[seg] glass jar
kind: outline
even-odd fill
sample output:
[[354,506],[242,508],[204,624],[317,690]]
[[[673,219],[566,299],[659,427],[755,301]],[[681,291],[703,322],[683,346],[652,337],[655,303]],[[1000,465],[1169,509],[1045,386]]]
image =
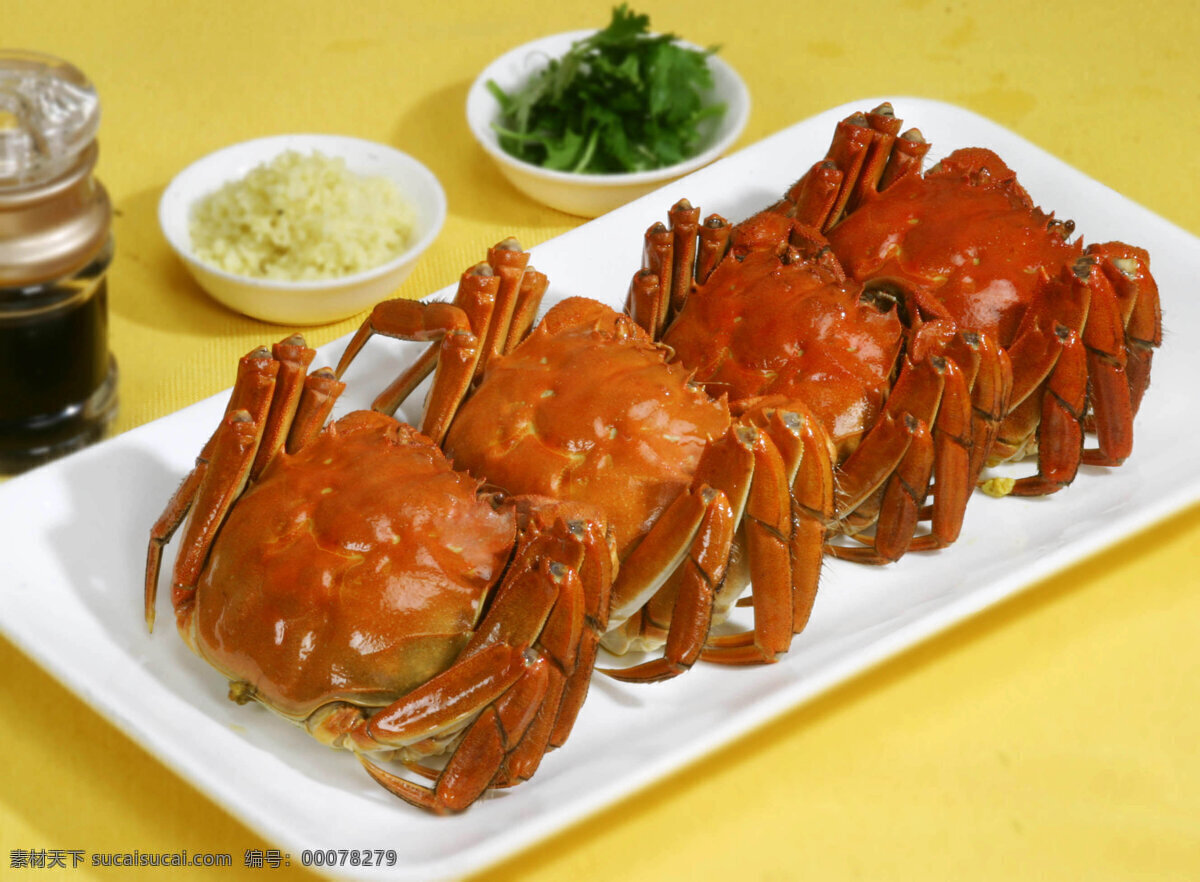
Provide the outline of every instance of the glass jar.
[[95,88],[77,68],[51,56],[25,51],[0,51],[0,473],[15,473],[93,442],[104,434],[116,412],[116,364],[109,350],[106,273],[113,255],[112,210],[106,190],[92,175],[98,153],[96,139],[100,110]]

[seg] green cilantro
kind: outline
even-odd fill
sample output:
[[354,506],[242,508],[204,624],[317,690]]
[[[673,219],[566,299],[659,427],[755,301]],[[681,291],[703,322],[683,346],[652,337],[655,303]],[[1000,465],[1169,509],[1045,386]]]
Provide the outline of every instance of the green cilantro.
[[487,85],[501,106],[501,117],[494,126],[503,149],[521,160],[550,169],[601,174],[643,171],[671,165],[693,156],[702,148],[703,122],[723,115],[724,104],[705,104],[705,93],[713,87],[707,57],[718,50],[700,51],[681,46],[671,34],[651,35],[648,15],[637,15],[624,4],[614,8],[610,25],[571,46],[563,57],[552,60],[511,95],[490,80]]

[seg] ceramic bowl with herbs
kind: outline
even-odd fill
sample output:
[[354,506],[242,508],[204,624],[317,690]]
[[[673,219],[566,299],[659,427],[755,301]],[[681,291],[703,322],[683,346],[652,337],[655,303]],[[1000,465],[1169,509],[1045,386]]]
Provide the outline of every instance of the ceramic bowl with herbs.
[[434,174],[413,157],[383,144],[346,136],[318,134],[293,134],[268,137],[232,145],[198,160],[176,176],[160,197],[159,220],[165,237],[202,288],[225,306],[255,318],[284,325],[313,325],[333,322],[360,313],[394,293],[441,230],[447,213],[445,193]]
[[570,214],[593,218],[706,165],[728,150],[744,130],[751,106],[748,91],[739,74],[716,53],[673,37],[648,31],[648,18],[618,9],[607,29],[574,31],[545,37],[510,50],[484,69],[468,92],[467,121],[474,136],[511,184],[535,200]]

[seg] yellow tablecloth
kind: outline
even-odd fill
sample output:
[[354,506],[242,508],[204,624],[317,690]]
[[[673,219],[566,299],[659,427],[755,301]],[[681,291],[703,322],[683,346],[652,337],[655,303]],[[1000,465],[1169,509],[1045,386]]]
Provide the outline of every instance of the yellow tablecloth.
[[[1200,879],[1200,511],[1193,509],[1121,544],[800,709],[670,779],[480,876],[487,880],[735,879]],[[111,343],[121,365],[121,432],[225,388],[236,356],[281,330],[225,311],[190,282],[159,235],[154,211],[162,188],[183,165],[222,145],[266,134],[316,130],[349,134],[393,144],[428,163],[448,190],[450,215],[443,234],[402,290],[413,297],[445,286],[492,242],[513,233],[530,246],[577,226],[581,221],[531,203],[500,180],[467,133],[462,110],[468,82],[496,54],[539,35],[605,23],[609,6],[531,0],[502,7],[471,0],[433,4],[265,0],[240,4],[174,0],[0,0],[0,44],[55,53],[75,62],[96,81],[104,103],[99,173],[115,200],[118,255],[111,271]],[[720,50],[748,81],[755,107],[741,147],[827,107],[871,95],[920,95],[950,101],[997,120],[1097,179],[1195,233],[1200,233],[1199,17],[1192,3],[1080,3],[845,0],[840,4],[665,2],[638,3],[657,26]],[[269,844],[167,770],[6,642],[0,643],[0,874],[8,878],[114,878],[114,870],[18,870],[10,864],[14,850],[227,852],[235,855],[233,875],[260,880],[286,871],[245,868],[242,854]],[[341,336],[358,323],[351,320],[308,332],[317,345]],[[1187,328],[1170,327],[1170,345],[1191,345]],[[182,874],[211,879],[211,869]]]

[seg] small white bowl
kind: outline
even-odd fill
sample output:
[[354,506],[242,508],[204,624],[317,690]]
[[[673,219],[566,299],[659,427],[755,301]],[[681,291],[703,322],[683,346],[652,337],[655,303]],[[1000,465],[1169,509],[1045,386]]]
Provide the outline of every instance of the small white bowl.
[[[744,82],[732,67],[716,55],[710,55],[706,61],[713,75],[712,101],[725,103],[726,111],[710,134],[702,151],[684,162],[652,171],[616,174],[584,174],[545,169],[522,161],[503,151],[492,125],[500,116],[500,106],[485,84],[490,80],[509,93],[553,58],[563,56],[573,43],[596,32],[592,29],[556,34],[522,45],[506,53],[484,69],[469,90],[466,107],[467,121],[474,136],[514,186],[539,202],[567,213],[590,218],[607,212],[714,161],[734,143],[745,128],[750,111],[750,97]],[[681,45],[699,48],[682,40]]]
[[[393,293],[411,272],[417,260],[439,234],[446,217],[446,196],[436,177],[426,167],[407,154],[381,144],[346,136],[315,134],[290,134],[262,138],[229,146],[200,159],[179,173],[164,191],[159,204],[159,219],[164,235],[201,287],[219,302],[236,311],[269,322],[288,325],[313,325],[330,323],[364,311]],[[400,255],[377,267],[348,276],[324,280],[296,281],[256,278],[229,273],[197,259],[192,251],[189,227],[190,214],[196,201],[288,150],[342,158],[350,172],[393,179],[415,216],[415,232],[412,245]]]

